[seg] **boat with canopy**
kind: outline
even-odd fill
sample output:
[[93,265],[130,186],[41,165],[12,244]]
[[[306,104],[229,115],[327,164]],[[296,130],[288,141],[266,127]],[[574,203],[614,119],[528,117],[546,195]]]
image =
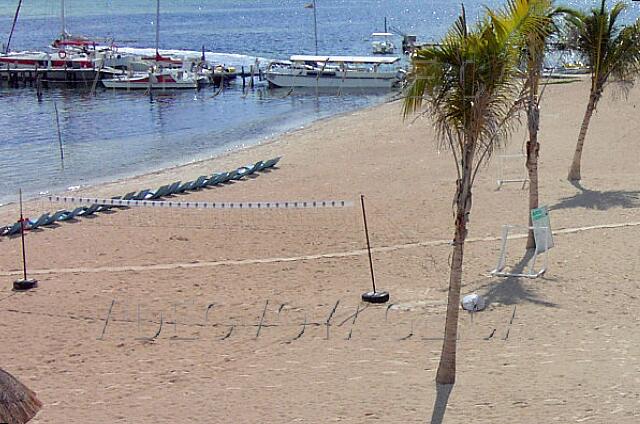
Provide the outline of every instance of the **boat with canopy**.
[[344,56],[294,55],[287,61],[274,61],[270,63],[265,73],[265,77],[271,86],[280,87],[313,87],[360,88],[391,88],[400,84],[406,78],[406,72],[396,64],[400,61],[399,57]]

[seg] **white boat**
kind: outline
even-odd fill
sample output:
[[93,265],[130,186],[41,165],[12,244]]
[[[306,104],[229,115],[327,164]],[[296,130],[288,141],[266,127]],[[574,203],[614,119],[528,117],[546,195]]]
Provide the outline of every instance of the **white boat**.
[[397,57],[342,56],[293,55],[289,61],[275,61],[270,63],[265,73],[265,77],[271,86],[282,87],[315,87],[322,88],[326,87],[345,88],[391,88],[401,83],[406,76],[406,72],[400,68],[392,66],[401,59]]
[[194,72],[177,66],[184,66],[184,61],[166,56],[161,56],[159,52],[159,33],[160,11],[160,0],[156,1],[156,41],[155,56],[151,58],[153,65],[148,67],[146,72],[133,72],[131,69],[127,74],[110,79],[103,79],[102,82],[106,88],[119,89],[158,89],[163,90],[186,89],[197,89],[200,84],[206,82],[204,78],[199,76]]
[[395,46],[389,38],[393,36],[394,34],[387,32],[375,32],[371,35],[374,40],[371,44],[372,46],[372,50],[374,54],[392,54],[395,50]]
[[43,69],[87,69],[94,68],[94,61],[88,54],[68,53],[63,50],[54,53],[29,51],[17,52],[12,52],[0,55],[0,67],[7,67],[13,69],[28,69],[32,70],[36,68]]
[[[62,8],[63,31],[61,37],[52,44],[52,50],[48,52],[30,51],[10,52],[8,43],[4,53],[0,54],[0,73],[3,78],[13,74],[28,75],[32,78],[40,77],[45,81],[82,82],[91,82],[95,79],[120,73],[117,69],[112,68],[108,47],[100,46],[97,41],[82,37],[72,37],[64,29],[64,1],[62,1],[63,9]],[[19,6],[15,17],[17,21]]]
[[178,69],[168,69],[156,70],[152,69],[147,73],[131,73],[110,79],[103,79],[102,83],[106,88],[131,90],[138,89],[171,90],[178,89],[197,89],[202,82],[194,73]]

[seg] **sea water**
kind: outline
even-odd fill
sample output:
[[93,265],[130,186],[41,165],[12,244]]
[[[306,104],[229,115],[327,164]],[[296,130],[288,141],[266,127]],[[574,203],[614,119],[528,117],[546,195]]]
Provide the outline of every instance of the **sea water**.
[[[262,86],[244,90],[239,79],[220,91],[217,87],[156,94],[151,98],[142,92],[128,92],[99,89],[93,94],[90,86],[46,89],[42,99],[38,100],[34,89],[0,87],[0,204],[15,201],[19,187],[28,195],[61,191],[74,187],[100,183],[206,158],[262,141],[320,118],[346,112],[388,100],[392,94],[382,92],[272,90]],[[304,7],[313,0],[161,0],[160,21],[156,23],[156,0],[65,0],[65,24],[68,32],[96,37],[111,37],[122,51],[153,53],[157,24],[160,30],[160,49],[167,52],[198,55],[203,46],[209,60],[239,67],[259,63],[262,67],[271,59],[285,59],[292,54],[315,54],[314,10]],[[383,31],[385,17],[390,28],[399,33],[416,34],[421,42],[439,40],[459,14],[460,3],[447,0],[316,0],[317,40],[319,54],[348,55],[370,55],[371,32]],[[11,50],[44,50],[61,32],[61,2],[57,0],[32,0],[23,3],[11,42]],[[0,32],[3,44],[7,41],[17,1],[0,0]],[[485,5],[494,7],[503,3],[497,0],[475,1],[464,2],[470,22],[483,13]],[[581,7],[592,2],[581,1],[563,3]],[[59,142],[55,109],[57,109],[62,149]],[[398,46],[402,39],[399,35],[394,40]]]

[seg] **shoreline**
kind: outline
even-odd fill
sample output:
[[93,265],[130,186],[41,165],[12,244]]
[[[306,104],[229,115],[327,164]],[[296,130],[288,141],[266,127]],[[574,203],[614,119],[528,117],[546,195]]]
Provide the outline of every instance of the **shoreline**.
[[[173,172],[187,171],[191,168],[202,168],[217,162],[229,162],[231,157],[242,152],[249,152],[253,149],[276,143],[281,139],[309,128],[316,124],[351,114],[368,110],[397,100],[392,99],[398,95],[396,93],[375,103],[330,115],[313,118],[305,121],[301,124],[293,124],[291,128],[282,130],[267,136],[259,136],[238,140],[218,153],[212,153],[205,158],[195,159],[186,162],[131,174],[77,186],[71,186],[62,191],[54,190],[32,194],[27,197],[23,194],[23,203],[34,201],[53,195],[67,195],[71,193],[85,195],[95,188],[100,187],[94,193],[108,194],[110,188],[119,186],[126,191],[131,191],[134,183],[142,184],[146,181],[169,174]],[[18,200],[0,204],[0,216],[8,209],[13,210],[18,204]],[[210,169],[208,173],[230,171],[245,165],[251,161],[242,164],[228,165],[229,169]],[[260,158],[253,161],[266,160],[271,158]],[[161,186],[172,181],[161,182]],[[142,185],[137,190],[143,190]]]

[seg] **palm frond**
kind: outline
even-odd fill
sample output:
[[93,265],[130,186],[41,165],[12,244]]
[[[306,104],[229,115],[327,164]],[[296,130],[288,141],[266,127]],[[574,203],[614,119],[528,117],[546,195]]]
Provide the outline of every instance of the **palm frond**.
[[[442,145],[452,147],[458,151],[457,157],[462,158],[461,151],[468,148],[489,153],[482,157],[489,157],[495,148],[511,130],[509,124],[513,114],[512,105],[520,94],[521,80],[514,78],[517,73],[518,54],[515,41],[516,27],[525,21],[524,17],[518,25],[507,21],[503,16],[495,14],[493,18],[486,19],[471,29],[467,27],[464,15],[459,18],[440,44],[420,50],[413,57],[413,66],[403,110],[405,117],[425,106],[433,121],[438,139]],[[513,0],[512,5],[516,9],[525,0]]]

